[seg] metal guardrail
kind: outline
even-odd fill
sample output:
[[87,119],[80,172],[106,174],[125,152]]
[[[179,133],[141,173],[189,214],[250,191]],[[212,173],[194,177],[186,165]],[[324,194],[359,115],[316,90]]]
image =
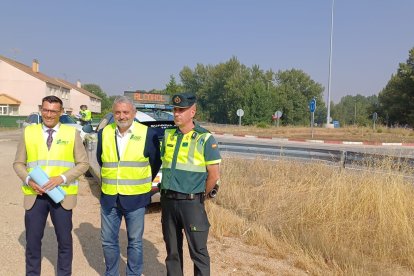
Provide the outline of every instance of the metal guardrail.
[[218,142],[221,152],[226,152],[252,156],[253,157],[269,158],[273,159],[288,158],[298,159],[312,161],[321,161],[330,163],[345,168],[367,167],[371,168],[383,166],[386,163],[392,170],[399,171],[405,171],[409,168],[414,169],[414,158],[402,156],[396,156],[384,154],[370,153],[366,153],[354,151],[342,150],[319,149],[300,147],[285,146],[254,144],[250,144],[227,142]]

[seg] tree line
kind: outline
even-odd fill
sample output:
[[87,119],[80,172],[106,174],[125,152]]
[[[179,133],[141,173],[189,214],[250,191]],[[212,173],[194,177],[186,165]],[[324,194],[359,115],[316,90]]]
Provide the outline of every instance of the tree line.
[[[198,120],[227,124],[237,124],[239,120],[236,112],[239,108],[244,110],[242,121],[244,125],[267,124],[272,124],[272,116],[277,110],[283,113],[279,124],[300,126],[309,125],[310,121],[309,103],[312,99],[316,100],[315,122],[319,125],[326,123],[327,110],[323,95],[324,88],[321,84],[314,81],[310,76],[300,69],[280,70],[276,72],[272,70],[263,70],[257,64],[251,67],[241,64],[237,57],[232,57],[228,61],[214,65],[197,64],[193,69],[185,65],[179,73],[180,83],[172,74],[164,90],[152,91],[151,92],[173,95],[180,92],[191,91],[197,95],[198,101]],[[342,97],[338,104],[330,103],[332,120],[337,120],[343,125],[354,125],[367,126],[372,124],[374,111],[378,116],[378,124],[408,126],[414,126],[414,46],[409,52],[409,56],[406,62],[399,64],[397,72],[392,75],[386,86],[377,96],[349,95]],[[102,105],[103,113],[110,110],[111,105],[115,96],[108,97],[97,84],[87,84],[82,87],[102,98]]]

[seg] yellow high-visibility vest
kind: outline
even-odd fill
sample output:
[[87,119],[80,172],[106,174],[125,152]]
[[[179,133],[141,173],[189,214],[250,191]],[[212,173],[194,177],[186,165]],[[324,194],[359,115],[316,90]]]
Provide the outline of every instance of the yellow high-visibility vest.
[[144,156],[144,152],[148,127],[144,125],[134,122],[131,136],[123,153],[118,159],[115,134],[116,126],[115,122],[105,127],[102,133],[102,154],[101,158],[102,162],[101,176],[102,182],[102,192],[109,195],[121,194],[124,195],[135,195],[147,193],[151,190],[152,182],[152,176],[149,158]]
[[82,115],[82,120],[85,121],[91,121],[91,117],[92,115],[90,110],[81,110],[80,112]]
[[[180,170],[191,172],[206,172],[206,163],[204,157],[204,141],[207,141],[211,135],[211,133],[198,133],[193,130],[185,137],[192,137],[186,141],[182,140],[177,155],[177,159],[175,169]],[[174,152],[177,145],[177,140],[176,129],[166,129],[163,143],[165,151],[162,157],[162,163],[163,169],[171,169],[172,164],[174,156]]]
[[[61,124],[57,133],[56,134],[50,149],[48,150],[44,137],[42,124],[33,125],[27,126],[24,131],[24,135],[26,143],[27,161],[27,171],[29,172],[33,170],[36,166],[40,166],[46,173],[50,177],[62,175],[62,174],[75,166],[74,152],[74,148],[76,129],[73,127]],[[77,179],[71,183],[61,184],[60,187],[69,195],[76,195],[78,192],[78,181]],[[24,184],[22,188],[24,195],[36,195],[36,193],[31,187]]]

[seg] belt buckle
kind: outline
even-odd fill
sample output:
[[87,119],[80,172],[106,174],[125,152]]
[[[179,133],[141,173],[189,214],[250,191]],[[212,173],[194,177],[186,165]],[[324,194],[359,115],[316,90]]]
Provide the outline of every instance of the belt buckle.
[[196,199],[195,198],[195,195],[197,194],[188,194],[187,197],[187,199],[192,200]]

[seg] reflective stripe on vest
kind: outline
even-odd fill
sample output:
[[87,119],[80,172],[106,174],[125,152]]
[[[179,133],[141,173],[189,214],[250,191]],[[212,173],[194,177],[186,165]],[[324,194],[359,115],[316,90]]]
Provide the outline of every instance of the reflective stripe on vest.
[[121,194],[126,195],[135,195],[147,193],[151,190],[152,182],[152,174],[149,159],[144,154],[147,132],[147,126],[134,122],[131,136],[122,155],[118,159],[115,134],[116,124],[112,124],[105,127],[102,133],[102,167],[101,171],[102,187],[102,192],[109,195]]
[[119,166],[124,167],[145,167],[149,165],[149,162],[145,161],[145,162],[125,161],[120,161],[118,162],[103,162],[103,167],[111,168],[115,168]]
[[[198,133],[193,139],[193,133],[197,133],[193,131],[185,135],[192,138],[188,140],[182,140],[179,149],[175,166],[175,169],[187,171],[192,172],[206,172],[206,164],[204,158],[204,143],[208,140],[211,135],[210,133]],[[164,154],[162,160],[163,169],[171,169],[174,156],[174,152],[178,138],[176,134],[176,129],[169,129],[165,131],[164,145]]]
[[[32,171],[34,167],[39,166],[43,169],[48,176],[58,176],[62,174],[75,166],[75,162],[73,154],[76,130],[74,127],[68,126],[61,124],[58,131],[55,136],[50,150],[48,150],[45,141],[43,131],[42,124],[27,126],[24,131],[24,138],[26,142],[27,161],[27,170],[28,172]],[[78,181],[77,179],[70,183],[62,184],[59,186],[69,195],[75,195],[78,191]],[[36,192],[29,186],[23,183],[22,190],[25,195],[36,195]]]
[[37,166],[47,166],[45,165],[52,166],[59,166],[63,167],[72,168],[75,166],[75,163],[73,162],[64,161],[60,160],[39,160],[35,161],[27,163],[27,167],[29,168],[33,168]]

